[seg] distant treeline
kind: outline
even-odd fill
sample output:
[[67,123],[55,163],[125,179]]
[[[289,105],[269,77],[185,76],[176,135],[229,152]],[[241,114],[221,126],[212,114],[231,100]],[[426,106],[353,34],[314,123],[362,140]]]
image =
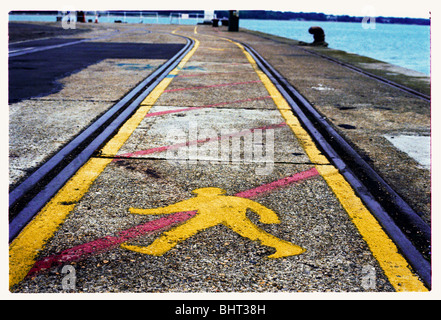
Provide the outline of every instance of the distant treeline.
[[[363,17],[357,17],[346,15],[329,15],[322,13],[308,12],[310,13],[300,12],[286,12],[276,11],[254,10],[239,10],[239,19],[252,19],[275,20],[293,20],[316,21],[326,21],[349,22],[362,22]],[[375,17],[376,23],[407,24],[426,25],[430,25],[430,19],[416,18],[381,17]],[[161,10],[159,11],[141,11],[146,13],[151,12],[157,12],[159,15],[168,16],[172,13],[183,13],[204,15],[204,10],[189,10],[171,11]],[[11,11],[10,14],[52,14],[56,15],[58,11]],[[229,14],[228,10],[217,10],[215,12],[218,18],[228,18]],[[126,11],[126,15],[139,15],[139,11]],[[110,11],[111,14],[123,14],[124,11]],[[104,14],[104,12],[100,10],[99,14]]]
[[[256,10],[240,10],[239,15],[240,19],[254,19],[277,20],[293,20],[316,21],[326,21],[349,22],[362,22],[363,17],[357,17],[346,15],[329,15],[322,13],[287,12]],[[430,19],[414,18],[379,17],[375,17],[376,23],[406,24],[430,25]],[[228,11],[215,11],[218,17],[228,17]]]

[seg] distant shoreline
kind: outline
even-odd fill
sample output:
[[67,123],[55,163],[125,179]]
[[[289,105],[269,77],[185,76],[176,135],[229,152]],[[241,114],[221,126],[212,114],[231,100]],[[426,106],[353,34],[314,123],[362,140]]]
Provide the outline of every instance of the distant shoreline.
[[[271,20],[318,21],[317,22],[329,21],[336,22],[355,22],[359,23],[363,21],[364,17],[360,17],[345,15],[336,15],[311,12],[307,13],[303,12],[286,12],[276,11],[254,10],[240,10],[239,13],[240,19]],[[396,17],[391,17],[375,16],[375,22],[378,23],[390,24],[421,25],[430,25],[430,19],[420,18]],[[204,10],[183,10],[177,11],[165,10],[151,11],[153,10],[139,11],[135,11],[131,10],[127,11],[116,11],[110,10],[108,11],[97,11],[101,14],[108,12],[112,14],[124,14],[124,12],[128,15],[139,15],[140,12],[145,13],[157,13],[161,15],[168,16],[172,13],[204,14]],[[12,11],[8,14],[27,14],[36,15],[40,14],[49,15],[58,15],[59,11]],[[215,13],[219,19],[228,18],[229,14],[227,10],[215,10]]]
[[[270,11],[265,13],[263,17],[259,18],[260,14],[248,14],[248,12],[243,13],[241,12],[241,19],[250,19],[279,20],[309,21],[327,22],[325,21],[340,22],[350,22],[361,23],[365,17],[359,17],[344,15],[328,15],[321,13],[307,13],[299,12],[301,13],[287,12],[274,12]],[[375,17],[375,23],[394,24],[399,24],[426,25],[430,25],[430,19],[416,18],[407,18],[387,17]]]

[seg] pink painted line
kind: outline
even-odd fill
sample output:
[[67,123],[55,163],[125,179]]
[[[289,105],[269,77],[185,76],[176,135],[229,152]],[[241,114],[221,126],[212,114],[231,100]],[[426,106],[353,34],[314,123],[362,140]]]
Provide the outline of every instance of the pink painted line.
[[274,189],[278,189],[291,184],[308,179],[309,178],[319,175],[319,173],[315,167],[309,170],[301,172],[285,178],[275,181],[271,183],[260,186],[256,188],[241,192],[236,194],[236,196],[246,198],[252,198],[257,197],[270,192],[274,190]]
[[146,118],[150,117],[159,116],[167,114],[175,113],[184,112],[192,110],[200,109],[204,108],[208,108],[210,106],[202,106],[198,107],[191,107],[179,109],[163,111],[157,112],[149,113],[145,116]]
[[256,101],[266,99],[271,99],[271,96],[264,96],[262,97],[252,98],[227,102],[223,102],[214,104],[195,107],[191,107],[179,109],[163,111],[157,112],[149,113],[145,116],[148,117],[159,116],[167,114],[183,112],[200,109],[213,107],[231,104],[248,102],[252,101]]
[[256,81],[241,82],[231,83],[221,84],[202,86],[195,87],[181,88],[165,90],[164,92],[173,92],[191,90],[195,90],[209,88],[221,87],[230,86],[240,85],[256,83],[260,83],[262,81],[258,80]]
[[250,129],[228,134],[227,135],[217,136],[209,138],[189,141],[172,145],[165,146],[144,150],[143,150],[117,155],[113,161],[118,161],[122,158],[128,158],[145,155],[162,152],[169,150],[174,150],[183,147],[190,146],[202,143],[212,142],[221,140],[226,138],[244,135],[249,134],[257,130],[275,129],[276,128],[285,127],[286,123],[284,122],[279,124],[266,126],[263,127]]
[[62,251],[61,253],[46,257],[36,262],[31,270],[29,271],[27,276],[32,276],[40,272],[62,264],[74,262],[82,260],[90,256],[98,254],[112,249],[125,242],[146,234],[150,234],[163,229],[187,220],[197,214],[196,210],[187,212],[181,212],[136,226],[127,230],[119,232],[116,236],[108,236]]
[[[181,212],[169,215],[134,227],[120,232],[115,236],[108,236],[83,244],[71,248],[54,255],[46,257],[36,262],[32,268],[28,273],[28,278],[41,272],[60,265],[80,261],[94,255],[108,251],[118,246],[123,243],[147,234],[151,234],[168,228],[183,222],[196,215],[197,211],[189,211],[187,212]],[[319,175],[318,171],[314,168],[293,175],[243,192],[236,193],[235,196],[246,198],[254,198],[268,193],[272,191],[309,178]]]
[[209,73],[207,72],[203,72],[192,74],[182,74],[176,76],[182,78],[189,77],[198,77],[202,76],[219,75],[231,74],[246,73],[256,73],[253,71],[233,71],[229,72],[213,72]]

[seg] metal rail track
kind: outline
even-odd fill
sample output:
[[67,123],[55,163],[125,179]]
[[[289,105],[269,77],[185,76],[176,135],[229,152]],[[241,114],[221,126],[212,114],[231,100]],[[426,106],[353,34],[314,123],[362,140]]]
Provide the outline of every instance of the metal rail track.
[[[349,182],[365,204],[376,217],[380,223],[427,286],[431,287],[431,265],[421,252],[426,253],[430,248],[431,229],[362,158],[332,127],[296,89],[285,79],[261,56],[247,44],[241,43],[253,57],[264,73],[271,79],[290,105],[293,111],[321,149]],[[168,74],[193,47],[194,40],[184,37],[188,41],[182,50],[143,81],[96,121],[33,173],[24,181],[9,193],[9,208],[11,220],[9,226],[9,241],[13,240],[23,228],[95,152],[101,147],[136,110],[139,105],[145,98]],[[389,196],[386,200],[378,198],[373,191],[376,189],[386,190]],[[410,240],[405,236],[403,229],[418,236]],[[399,212],[398,224],[396,215],[391,218],[390,211]]]
[[194,40],[176,34],[187,41],[183,48],[173,57],[165,63],[139,84],[116,104],[92,124],[77,136],[9,193],[9,214],[10,218],[9,229],[9,242],[11,242],[27,224],[56,193],[93,155],[103,144],[111,138],[124,123],[137,109],[139,105],[148,95],[179,63],[183,58],[194,46]]
[[304,97],[275,69],[258,53],[249,45],[242,43],[247,52],[254,58],[260,68],[273,82],[289,104],[301,123],[313,138],[321,150],[325,154],[352,186],[364,203],[376,218],[400,250],[409,263],[429,288],[431,284],[431,265],[430,261],[431,239],[431,229],[421,218],[387,183],[354,149],[318,112],[305,97]]
[[[317,52],[312,50],[309,50],[303,47],[297,46],[302,50],[307,53],[315,55],[332,62],[349,69],[367,77],[369,77],[395,88],[415,96],[416,97],[429,102],[431,101],[431,96],[418,91],[398,83],[382,77],[350,64]],[[285,44],[287,43],[261,34],[257,36],[274,41],[280,43]]]
[[414,96],[426,101],[429,102],[431,101],[431,97],[418,91],[382,77],[352,65],[327,56],[314,51],[301,48],[303,50],[309,53],[330,61],[352,70],[358,73],[371,78],[395,88],[407,93],[414,95]]

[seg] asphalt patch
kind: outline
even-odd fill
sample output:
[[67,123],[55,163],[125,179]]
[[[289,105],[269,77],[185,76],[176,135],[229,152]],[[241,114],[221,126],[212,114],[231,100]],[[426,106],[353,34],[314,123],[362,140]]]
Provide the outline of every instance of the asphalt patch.
[[62,28],[61,24],[59,23],[55,25],[51,24],[51,25],[34,24],[30,23],[8,22],[8,37],[10,43],[19,41],[23,41],[41,38],[55,37],[62,36],[72,35],[87,32],[91,29],[84,28],[66,29]]
[[[183,48],[183,44],[119,43],[91,42],[85,42],[78,44],[9,58],[9,103],[14,103],[34,97],[43,97],[60,91],[63,87],[57,80],[80,71],[85,68],[106,59],[171,59],[177,52]],[[33,47],[42,46],[44,40],[38,40],[34,41],[26,42],[26,47]],[[44,45],[53,45],[53,39],[48,42]],[[81,40],[79,39],[70,39],[65,41],[67,42]]]

